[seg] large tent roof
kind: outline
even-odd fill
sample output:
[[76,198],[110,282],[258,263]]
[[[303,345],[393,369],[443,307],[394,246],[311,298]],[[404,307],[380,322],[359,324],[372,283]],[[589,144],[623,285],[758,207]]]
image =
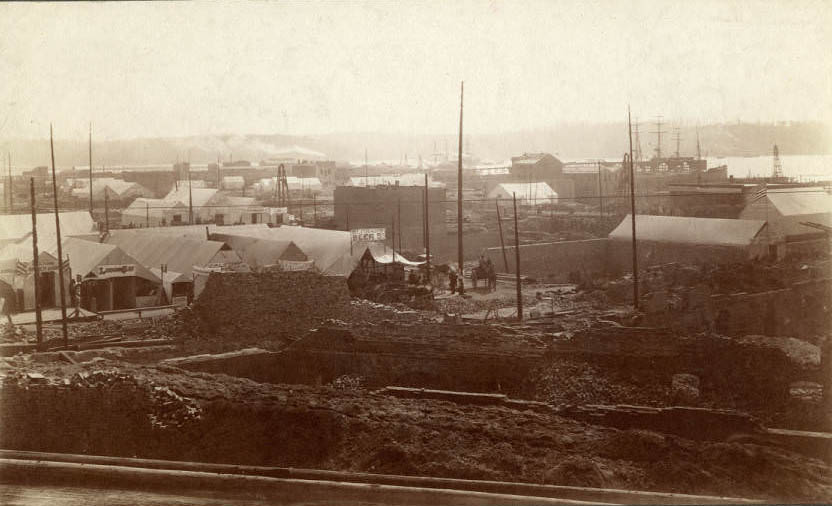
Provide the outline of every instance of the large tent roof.
[[146,267],[155,267],[165,263],[170,270],[190,276],[193,266],[203,266],[211,262],[224,246],[223,242],[187,238],[146,233],[140,234],[112,234],[105,239],[106,243],[117,245],[124,251]]
[[277,264],[280,260],[307,261],[307,256],[293,241],[265,239],[254,237],[216,233],[211,236],[215,240],[224,242],[240,255],[244,262],[253,268]]
[[148,280],[152,282],[160,282],[159,278],[134,258],[126,253],[114,244],[103,244],[76,238],[70,237],[63,240],[62,251],[69,260],[73,275],[80,274],[85,277],[89,274],[98,275],[94,272],[99,265],[134,265],[134,275]]
[[[30,214],[14,214],[10,215],[0,215],[0,241],[17,241],[31,234],[32,230],[32,219]],[[66,236],[92,233],[96,231],[96,225],[89,212],[84,211],[59,212],[62,236]],[[54,213],[37,213],[37,228],[39,240],[48,236],[54,237],[56,235]]]
[[[746,246],[752,243],[766,225],[765,221],[751,220],[684,217],[645,215],[636,215],[636,236],[638,240],[672,243],[678,243],[731,246]],[[627,215],[621,223],[609,235],[610,239],[632,241],[631,215]]]
[[[351,246],[351,236],[350,232],[292,226],[283,226],[272,228],[251,229],[238,234],[254,237],[294,243],[310,259],[314,261],[315,265],[320,272],[327,275],[347,276],[351,273],[358,261],[350,252]],[[222,231],[227,234],[235,234],[235,232]]]

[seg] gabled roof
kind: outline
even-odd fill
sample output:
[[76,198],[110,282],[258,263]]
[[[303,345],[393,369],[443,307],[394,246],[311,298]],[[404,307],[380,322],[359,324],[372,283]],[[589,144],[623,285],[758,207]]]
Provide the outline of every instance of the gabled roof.
[[767,196],[768,200],[777,210],[781,215],[788,216],[832,213],[832,196],[822,189],[810,188],[795,188],[793,189],[779,191],[775,190],[767,190]]
[[[0,241],[17,241],[31,234],[32,230],[32,219],[30,214],[15,214],[11,215],[0,215]],[[85,211],[59,212],[62,236],[66,236],[91,233],[96,231],[96,225],[89,213]],[[49,237],[56,237],[54,213],[37,213],[37,226],[39,240]]]
[[253,237],[215,233],[212,238],[224,242],[240,255],[243,261],[252,268],[268,266],[277,264],[280,260],[301,261],[308,261],[307,255],[292,241],[265,239]]
[[[200,188],[192,187],[190,191],[194,207],[201,207],[207,205],[213,200],[219,191],[215,188]],[[164,200],[171,201],[177,201],[181,202],[187,206],[189,202],[189,188],[187,183],[179,184],[178,189],[174,187],[164,198]]]
[[134,265],[134,275],[157,283],[161,280],[134,258],[126,253],[114,244],[104,244],[85,240],[78,238],[69,237],[63,240],[62,249],[64,256],[69,258],[70,266],[73,276],[79,274],[85,277],[89,274],[95,275],[96,268],[101,265]]
[[[747,246],[759,235],[766,225],[765,221],[757,220],[749,220],[706,218],[642,215],[636,215],[636,236],[638,240],[672,243],[733,246]],[[631,215],[627,215],[621,223],[609,235],[610,239],[632,241]]]
[[281,241],[294,242],[307,257],[315,262],[316,268],[325,275],[333,275],[348,276],[352,271],[360,258],[354,258],[350,251],[351,234],[345,231],[341,231],[291,226],[282,226],[273,228],[252,229],[242,232],[222,231],[228,234],[242,234],[251,237]]
[[527,200],[558,198],[558,194],[545,182],[536,182],[532,183],[503,183],[496,185],[488,195],[489,198],[494,198],[498,196],[511,197],[513,193],[519,198]]

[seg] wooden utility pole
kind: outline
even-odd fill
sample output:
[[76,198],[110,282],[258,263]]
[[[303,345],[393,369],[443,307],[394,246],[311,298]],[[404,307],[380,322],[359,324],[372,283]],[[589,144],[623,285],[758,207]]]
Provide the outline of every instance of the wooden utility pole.
[[460,295],[464,294],[464,266],[463,243],[463,174],[462,169],[463,147],[463,110],[464,82],[461,82],[460,105],[460,109],[458,151],[458,175],[457,202],[458,206],[457,213],[458,225],[457,229],[458,239],[458,252],[459,280],[458,291]]
[[391,219],[391,243],[393,263],[394,265],[396,260],[395,243],[395,233],[396,229],[395,222],[395,217],[394,215]]
[[502,254],[504,260],[504,264],[506,272],[510,272],[507,260],[507,256],[504,242],[500,211],[499,206],[499,198],[495,199],[495,203],[497,214],[497,220],[500,238]]
[[188,186],[189,192],[189,225],[193,225],[193,209],[192,192],[191,175],[190,171],[190,167],[188,164],[188,178],[189,188]]
[[149,204],[150,203],[146,202],[146,227],[150,228],[149,211]]
[[[89,212],[92,217],[93,211],[93,174],[92,151],[92,147],[91,132],[92,124],[90,121],[89,130],[89,193]],[[106,187],[105,190],[106,193]]]
[[397,211],[398,233],[398,246],[400,253],[402,250],[402,242],[401,209],[401,197],[399,197],[397,203]]
[[56,174],[52,126],[50,123],[50,146],[52,167],[53,200],[55,217],[58,263],[59,287],[62,321],[62,331],[64,342],[64,346],[68,348],[68,331],[66,317],[66,306],[64,280],[64,261],[62,253],[61,234],[58,201],[58,193],[56,179]]
[[425,177],[425,187],[424,210],[425,236],[426,264],[426,270],[428,282],[430,282],[430,236],[429,213],[429,193],[428,176],[426,172]]
[[636,237],[636,217],[635,194],[635,173],[633,161],[632,134],[632,130],[630,113],[630,109],[628,105],[628,123],[629,145],[629,159],[631,205],[632,239],[633,273],[633,303],[634,309],[638,310],[639,306],[638,271],[637,246]]
[[515,252],[516,274],[516,287],[517,309],[517,313],[518,321],[522,321],[523,317],[523,305],[521,285],[520,262],[519,237],[518,219],[517,215],[516,198],[516,194],[513,193],[514,222],[515,234]]
[[317,211],[316,200],[316,196],[313,192],[313,212],[314,226],[317,227]]
[[34,177],[30,177],[30,200],[32,220],[33,267],[34,273],[34,290],[35,302],[36,324],[37,348],[41,350],[43,345],[42,326],[42,319],[40,303],[40,280],[38,242],[37,233],[37,217],[35,195],[35,186]]
[[599,213],[602,218],[604,214],[603,209],[603,197],[602,180],[601,163],[602,162],[598,161],[598,178],[599,200],[599,204],[600,208]]
[[7,159],[8,167],[8,183],[9,189],[8,187],[9,201],[9,213],[12,213],[14,209],[14,202],[13,204],[14,192],[13,179],[11,171],[11,156],[9,151],[7,154],[8,155]]
[[105,186],[104,191],[104,208],[105,214],[104,212],[105,218],[105,233],[109,234],[109,217],[108,194],[107,189]]

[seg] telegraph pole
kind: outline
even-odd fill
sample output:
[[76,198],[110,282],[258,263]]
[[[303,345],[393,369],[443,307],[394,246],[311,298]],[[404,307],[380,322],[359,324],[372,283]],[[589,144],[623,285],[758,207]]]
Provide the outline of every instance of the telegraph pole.
[[602,162],[598,161],[598,178],[599,200],[599,204],[600,208],[599,213],[602,218],[604,214],[603,211],[603,201],[602,180],[601,163]]
[[430,235],[429,228],[430,230],[429,221],[429,196],[428,175],[425,173],[425,182],[424,215],[424,225],[426,257],[426,269],[428,282],[430,282]]
[[104,189],[104,196],[105,218],[105,231],[108,235],[109,231],[109,215],[108,198],[108,194],[106,186]]
[[146,227],[150,227],[149,212],[149,204],[150,203],[146,202]]
[[459,295],[464,294],[464,268],[463,245],[463,177],[462,167],[463,147],[463,109],[464,87],[464,81],[461,82],[460,105],[458,160],[458,175],[457,202],[458,206],[457,213],[458,225],[457,229],[458,237],[458,249],[459,281]]
[[516,200],[516,194],[513,192],[514,225],[515,231],[515,252],[516,274],[516,287],[517,309],[517,313],[518,321],[522,321],[523,317],[523,305],[521,285],[520,263],[519,234],[517,213]]
[[[90,121],[89,130],[89,212],[92,217],[93,210],[93,174],[92,151],[92,147],[91,132],[92,124]],[[106,187],[105,190],[106,193]]]
[[[188,169],[189,197],[189,225],[193,224],[193,210],[192,191],[190,165],[188,165]],[[245,186],[245,181],[244,184]]]
[[630,110],[628,105],[628,125],[629,147],[630,190],[631,200],[632,245],[633,267],[633,305],[635,310],[639,310],[638,270],[637,248],[636,235],[636,217],[635,194],[635,176],[634,165],[632,155],[632,128],[630,116]]
[[34,284],[35,307],[36,319],[37,348],[41,350],[43,345],[42,326],[42,317],[40,304],[39,275],[40,274],[39,267],[37,232],[37,217],[35,195],[35,186],[34,177],[30,177],[30,199],[32,220],[33,256]]
[[66,306],[64,280],[64,262],[62,252],[60,222],[58,204],[58,193],[56,181],[56,174],[52,126],[50,123],[50,146],[52,166],[53,201],[54,207],[56,230],[57,252],[58,258],[59,290],[61,302],[62,328],[62,332],[64,340],[64,346],[68,348],[68,332],[66,318]]
[[401,214],[401,197],[399,197],[397,204],[397,211],[398,233],[398,246],[401,253],[402,247]]
[[8,189],[9,197],[9,213],[12,213],[14,209],[13,199],[14,195],[13,190],[14,190],[13,185],[13,179],[11,171],[11,155],[8,151],[8,157],[7,161],[8,165],[8,177],[9,191]]
[[495,202],[497,214],[497,220],[500,238],[502,254],[504,260],[504,264],[506,272],[510,272],[507,260],[507,256],[504,242],[502,226],[502,222],[500,212],[499,203],[499,199],[495,199]]

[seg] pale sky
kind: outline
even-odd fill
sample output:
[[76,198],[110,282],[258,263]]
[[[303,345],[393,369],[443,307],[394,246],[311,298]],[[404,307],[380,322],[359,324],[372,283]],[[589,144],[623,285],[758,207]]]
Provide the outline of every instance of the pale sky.
[[582,2],[492,0],[366,2],[1,4],[0,11],[0,138],[45,137],[52,120],[59,138],[84,138],[91,120],[97,139],[236,133],[320,134],[333,132],[384,131],[433,134],[457,131],[460,81],[465,80],[465,128],[467,133],[494,133],[573,122],[608,122],[625,120],[627,103],[644,120],[661,113],[667,121],[697,123],[732,121],[832,120],[832,2],[800,0]]

